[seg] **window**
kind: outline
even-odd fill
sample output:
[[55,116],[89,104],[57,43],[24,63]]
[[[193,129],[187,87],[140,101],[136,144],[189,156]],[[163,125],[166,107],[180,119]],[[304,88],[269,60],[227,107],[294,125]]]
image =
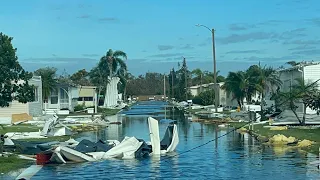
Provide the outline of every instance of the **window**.
[[52,89],[50,97],[50,103],[53,104],[58,104],[58,93],[57,89]]
[[35,87],[34,90],[34,102],[39,102],[39,96],[38,89],[39,91],[38,87]]
[[69,100],[67,92],[66,93],[67,90],[63,88],[60,88],[60,103],[69,103]]
[[84,101],[93,101],[93,97],[84,97]]
[[93,97],[80,97],[79,96],[78,101],[93,101]]
[[65,89],[64,88],[60,88],[60,95],[61,99],[68,99],[68,95]]

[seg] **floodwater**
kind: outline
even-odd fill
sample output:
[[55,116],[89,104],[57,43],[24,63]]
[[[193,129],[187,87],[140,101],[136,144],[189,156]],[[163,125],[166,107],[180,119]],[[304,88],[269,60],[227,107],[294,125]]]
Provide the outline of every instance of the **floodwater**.
[[[165,113],[164,109],[164,103],[152,101],[141,103],[135,106],[128,112],[124,112],[125,116],[118,115],[115,120],[122,121],[122,125],[113,125],[96,133],[92,132],[81,134],[90,140],[103,139],[116,139],[121,140],[126,136],[133,136],[149,141],[149,134],[147,121],[147,117],[151,116],[157,119],[169,118],[177,120],[180,142],[175,153],[165,155],[160,158],[152,157],[144,159],[124,160],[108,160],[96,162],[71,164],[50,166],[46,166],[39,171],[32,179],[38,180],[49,179],[140,179],[320,179],[320,172],[316,167],[308,165],[309,162],[316,160],[316,156],[302,152],[294,151],[284,148],[274,148],[262,145],[246,134],[240,134],[236,132],[229,133],[229,134],[198,148],[195,147],[202,145],[213,139],[217,136],[220,136],[232,130],[232,128],[227,128],[221,129],[214,125],[206,125],[192,122],[182,113],[169,107]],[[160,136],[162,137],[168,124],[160,124]]]

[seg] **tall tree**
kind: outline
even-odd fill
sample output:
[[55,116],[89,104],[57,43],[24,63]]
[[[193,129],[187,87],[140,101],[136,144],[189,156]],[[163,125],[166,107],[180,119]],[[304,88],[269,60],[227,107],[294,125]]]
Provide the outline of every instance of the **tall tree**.
[[51,90],[55,88],[56,88],[57,82],[57,73],[56,75],[57,69],[53,67],[44,67],[46,68],[41,68],[35,71],[34,74],[34,75],[41,76],[42,82],[42,94],[44,102],[48,102],[48,99],[50,95]]
[[105,95],[107,94],[106,89],[106,87],[109,82],[111,77],[117,76],[120,77],[120,76],[124,77],[127,72],[127,67],[125,61],[127,58],[127,54],[122,51],[112,51],[110,48],[105,55],[101,57],[99,62],[97,66],[92,69],[89,74],[90,79],[94,84],[95,85],[99,87],[98,90],[99,97],[100,99],[100,95],[103,90],[105,91]]
[[111,49],[109,49],[106,54],[106,55],[102,57],[102,60],[106,61],[109,71],[109,76],[111,77],[116,75],[120,72],[118,71],[123,71],[123,72],[127,70],[127,68],[126,64],[124,60],[128,59],[127,58],[127,54],[122,51],[116,50],[118,51],[114,51]]
[[202,69],[197,68],[197,69],[192,70],[191,74],[195,76],[192,81],[193,83],[193,85],[199,84],[200,82],[200,94],[202,91],[203,78],[204,74],[201,70]]
[[188,88],[191,84],[191,73],[188,69],[187,66],[186,59],[184,58],[180,69],[177,72],[177,78],[178,80],[176,89],[175,98],[180,101],[184,100],[188,100],[191,96],[191,94],[189,88]]
[[170,91],[169,93],[171,98],[174,98],[176,85],[177,85],[177,78],[176,73],[173,67],[169,74],[168,80],[169,86],[169,91]]
[[88,72],[84,69],[82,69],[78,71],[71,75],[70,78],[71,79],[73,83],[78,84],[83,86],[87,86],[91,85],[90,81],[89,80],[89,72]]
[[278,90],[282,84],[282,80],[281,82],[280,77],[277,71],[271,67],[266,67],[266,66],[262,68],[263,67],[259,66],[259,71],[257,75],[256,76],[252,76],[258,81],[259,87],[258,91],[260,92],[261,96],[261,108],[264,109],[266,94],[267,93],[273,94],[277,88]]
[[[0,84],[3,86],[0,89],[0,107],[6,107],[10,105],[8,104],[14,100],[18,100],[19,102],[26,103],[34,100],[34,87],[27,82],[32,78],[32,73],[26,72],[19,63],[16,54],[17,49],[13,47],[12,42],[13,38],[6,35],[0,32],[0,70],[1,68],[0,75]],[[23,83],[20,83],[21,81],[22,79]]]
[[245,76],[245,72],[241,71],[237,71],[239,72],[229,72],[229,73],[222,88],[225,89],[228,94],[228,96],[231,95],[233,100],[235,99],[240,107],[244,106],[243,105],[244,98],[247,96],[246,93],[246,87]]
[[[204,83],[210,83],[214,82],[214,74],[213,72],[205,71],[204,74],[205,80],[206,82]],[[220,72],[219,69],[216,73],[217,79],[217,83],[223,82],[225,81],[225,77],[221,75],[220,76]]]

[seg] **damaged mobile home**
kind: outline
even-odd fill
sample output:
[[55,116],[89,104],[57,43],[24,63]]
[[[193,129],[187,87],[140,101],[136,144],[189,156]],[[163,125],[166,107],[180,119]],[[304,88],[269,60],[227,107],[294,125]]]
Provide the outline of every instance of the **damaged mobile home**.
[[[16,139],[12,139],[8,136],[5,137],[5,151],[14,151],[19,146],[21,154],[30,155],[36,154],[38,164],[56,163],[61,164],[71,162],[87,162],[110,159],[113,158],[126,159],[141,158],[156,155],[164,154],[175,151],[179,141],[177,125],[175,124],[169,124],[162,139],[160,141],[158,120],[151,117],[148,118],[150,137],[150,142],[147,142],[141,139],[134,137],[126,137],[120,142],[117,140],[112,140],[92,142],[85,139],[79,142],[73,139],[63,142],[56,141],[47,143],[32,143],[20,141]],[[48,123],[41,133],[50,133],[53,126]],[[52,119],[51,124],[55,124],[55,119]]]

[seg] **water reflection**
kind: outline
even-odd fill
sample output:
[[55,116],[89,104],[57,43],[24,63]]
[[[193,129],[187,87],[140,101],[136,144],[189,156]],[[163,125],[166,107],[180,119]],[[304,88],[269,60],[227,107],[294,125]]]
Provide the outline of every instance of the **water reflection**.
[[[133,107],[133,111],[141,110],[147,114],[152,112],[152,116],[158,119],[166,118],[177,120],[180,142],[175,153],[171,153],[165,156],[142,159],[126,160],[111,160],[89,163],[75,164],[71,164],[56,166],[46,166],[32,179],[98,179],[130,179],[319,179],[320,177],[316,167],[310,167],[307,163],[311,161],[309,155],[301,153],[298,151],[285,151],[278,154],[279,150],[259,144],[255,139],[247,134],[241,134],[234,132],[220,138],[213,142],[189,152],[186,151],[203,144],[230,131],[232,128],[220,129],[216,125],[207,124],[193,123],[182,113],[171,108],[165,108],[165,103],[161,102],[145,102]],[[117,116],[116,120],[123,123],[120,125],[113,125],[99,131],[82,134],[87,138],[96,139],[114,139],[121,140],[126,136],[134,136],[149,141],[149,131],[147,121],[147,115],[128,115],[129,113],[125,116]],[[164,135],[167,124],[159,123],[161,137]],[[166,109],[166,114],[162,111]]]

